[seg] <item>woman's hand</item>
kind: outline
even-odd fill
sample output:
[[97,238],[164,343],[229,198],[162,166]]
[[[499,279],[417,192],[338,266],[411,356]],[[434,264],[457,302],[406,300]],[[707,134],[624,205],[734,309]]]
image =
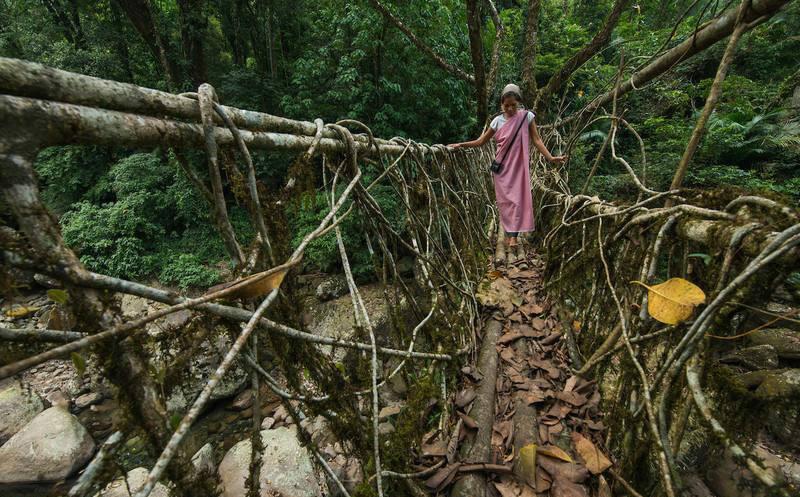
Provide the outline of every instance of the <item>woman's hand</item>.
[[451,144],[447,145],[448,148],[459,149],[457,148],[462,148],[463,144],[461,143],[456,143],[455,144]]
[[564,155],[560,156],[554,156],[550,158],[549,162],[553,164],[563,164],[568,159],[568,155]]

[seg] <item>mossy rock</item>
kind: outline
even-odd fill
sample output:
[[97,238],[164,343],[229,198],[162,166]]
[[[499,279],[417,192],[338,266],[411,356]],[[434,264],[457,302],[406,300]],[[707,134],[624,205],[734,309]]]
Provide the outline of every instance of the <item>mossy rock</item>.
[[756,391],[756,395],[764,399],[782,399],[791,397],[800,396],[800,369],[789,369],[780,373],[767,375]]
[[766,329],[750,335],[750,342],[756,345],[770,345],[774,347],[779,357],[787,359],[800,359],[800,332],[786,328],[776,328],[772,329]]

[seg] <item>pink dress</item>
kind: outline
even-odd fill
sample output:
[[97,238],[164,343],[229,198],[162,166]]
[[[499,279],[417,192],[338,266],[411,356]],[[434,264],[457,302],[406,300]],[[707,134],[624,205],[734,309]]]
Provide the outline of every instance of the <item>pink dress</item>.
[[522,120],[526,120],[529,111],[520,109],[516,112],[514,116],[506,121],[494,135],[497,145],[496,158],[502,159],[503,167],[499,174],[493,174],[496,199],[501,223],[506,232],[528,232],[534,230],[534,221],[529,167],[530,159],[529,151],[530,139],[529,123],[524,123],[520,129],[516,138],[508,151],[504,151]]

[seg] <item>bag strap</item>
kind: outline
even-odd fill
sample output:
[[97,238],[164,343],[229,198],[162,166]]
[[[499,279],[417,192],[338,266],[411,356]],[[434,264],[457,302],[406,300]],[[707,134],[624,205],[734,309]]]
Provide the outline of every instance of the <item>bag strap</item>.
[[[524,116],[521,120],[517,127],[513,136],[507,147],[504,147],[503,151],[504,155],[503,160],[507,156],[508,150],[512,147],[523,124],[527,122],[527,116],[529,111],[526,110]],[[502,161],[498,161],[498,162],[502,164]]]

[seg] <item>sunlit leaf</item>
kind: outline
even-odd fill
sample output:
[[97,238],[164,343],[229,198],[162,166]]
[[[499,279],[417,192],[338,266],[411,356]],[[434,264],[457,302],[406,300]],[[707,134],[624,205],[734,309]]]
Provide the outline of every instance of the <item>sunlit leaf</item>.
[[84,357],[76,352],[72,352],[70,356],[73,364],[77,372],[78,376],[82,376],[86,369],[86,361]]
[[62,305],[65,305],[68,299],[68,294],[65,290],[59,289],[48,289],[47,294],[48,298],[52,301]]
[[537,445],[532,443],[521,448],[516,462],[517,466],[515,473],[522,476],[529,485],[536,486],[536,467]]
[[682,278],[672,278],[656,286],[650,286],[638,281],[632,282],[648,288],[648,312],[655,319],[666,324],[674,325],[686,320],[691,316],[695,307],[705,301],[705,295],[701,288]]
[[27,316],[35,312],[40,309],[40,307],[34,306],[23,306],[10,309],[5,311],[6,316],[10,317],[15,319]]

